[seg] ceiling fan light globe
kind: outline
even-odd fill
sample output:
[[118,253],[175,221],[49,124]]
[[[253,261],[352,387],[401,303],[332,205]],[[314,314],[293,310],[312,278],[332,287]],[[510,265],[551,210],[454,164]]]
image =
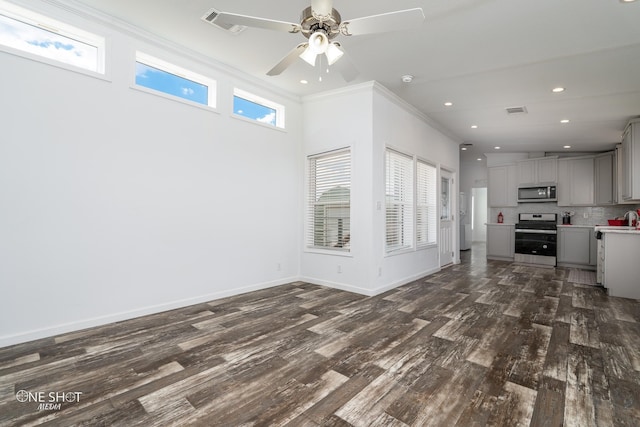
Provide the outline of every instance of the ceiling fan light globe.
[[309,37],[309,48],[316,54],[320,54],[325,53],[329,45],[329,41],[327,35],[322,31],[317,31]]
[[316,60],[317,54],[311,48],[311,46],[309,46],[298,56],[310,65],[315,67]]
[[344,54],[344,53],[335,43],[331,43],[327,48],[327,49],[325,53],[329,65],[332,65],[340,59]]

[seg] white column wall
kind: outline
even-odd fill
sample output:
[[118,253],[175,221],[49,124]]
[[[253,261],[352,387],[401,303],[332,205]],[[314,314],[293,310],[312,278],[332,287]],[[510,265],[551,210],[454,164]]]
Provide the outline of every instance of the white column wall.
[[[303,248],[301,268],[302,279],[315,283],[323,284],[370,295],[374,295],[438,270],[439,266],[438,247],[410,251],[392,255],[385,255],[385,185],[384,156],[387,145],[429,161],[436,165],[457,172],[459,168],[458,143],[431,126],[426,119],[378,83],[370,82],[353,87],[304,98],[304,156],[348,146],[352,146],[352,226],[351,253],[347,256],[336,254],[315,253]],[[457,176],[453,195],[458,193]]]
[[[452,211],[457,214],[459,171],[459,163],[458,142],[438,130],[423,116],[382,86],[374,85],[374,130],[373,134],[374,158],[373,176],[375,201],[381,201],[384,207],[385,191],[384,153],[387,146],[408,154],[414,155],[435,165],[440,169],[444,168],[454,173],[454,185],[452,189]],[[439,270],[439,257],[438,248],[434,247],[387,255],[385,251],[385,216],[384,210],[375,212],[373,223],[376,237],[373,248],[373,262],[376,275],[373,286],[377,293],[411,281],[428,274]],[[456,258],[453,262],[459,262],[458,225],[453,226]],[[438,171],[438,182],[440,175]]]
[[[352,159],[351,216],[351,251],[347,254],[342,252],[326,253],[315,252],[306,248],[306,242],[302,241],[301,268],[302,280],[365,294],[371,294],[371,247],[373,243],[371,232],[371,217],[372,197],[371,193],[372,159],[372,94],[370,85],[362,85],[357,87],[304,98],[304,126],[303,130],[304,152],[301,160],[307,166],[307,156],[350,146]],[[306,213],[306,202],[303,211]],[[305,190],[305,202],[307,194]]]

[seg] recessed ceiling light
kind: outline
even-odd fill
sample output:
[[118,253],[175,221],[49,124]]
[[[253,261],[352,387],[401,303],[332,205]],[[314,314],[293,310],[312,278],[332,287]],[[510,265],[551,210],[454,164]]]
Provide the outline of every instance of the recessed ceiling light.
[[635,1],[637,0],[620,0],[620,2],[625,3],[630,3]]
[[303,79],[304,80],[300,80],[300,83],[303,84],[308,84],[308,81]]
[[565,124],[570,122],[570,120],[568,119],[562,119],[560,122],[560,123]]
[[476,125],[472,125],[471,127],[472,129],[476,129],[479,127]]
[[467,147],[462,147],[461,149],[462,151],[466,151],[467,149]]
[[556,87],[552,89],[552,92],[556,93],[560,93],[566,90],[565,89],[564,87]]
[[563,148],[565,149],[569,149],[572,147],[569,145],[564,145]]
[[454,105],[453,104],[452,102],[445,102],[444,105],[445,106],[449,107]]
[[411,75],[407,74],[408,75],[403,75],[401,78],[403,83],[411,83],[414,77],[415,76]]
[[494,148],[495,150],[499,150],[502,148],[499,146],[495,146]]
[[482,158],[477,158],[477,161],[482,161]]

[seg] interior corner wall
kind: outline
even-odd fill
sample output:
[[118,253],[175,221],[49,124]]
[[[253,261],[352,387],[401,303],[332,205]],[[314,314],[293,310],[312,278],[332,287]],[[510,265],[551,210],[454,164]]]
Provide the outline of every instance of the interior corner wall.
[[[350,255],[318,253],[302,248],[301,276],[304,280],[370,295],[374,295],[439,270],[439,255],[437,246],[391,255],[385,255],[385,178],[384,165],[385,147],[390,146],[429,161],[438,167],[442,167],[457,173],[459,169],[458,143],[435,129],[422,117],[394,95],[374,81],[341,90],[304,98],[304,156],[310,155],[348,146],[352,148],[351,250]],[[459,190],[456,183],[454,194]],[[326,138],[327,133],[334,137]]]
[[[433,127],[427,120],[381,85],[374,85],[373,116],[374,130],[373,134],[374,162],[373,169],[374,203],[381,202],[384,207],[385,195],[385,186],[384,157],[386,147],[390,147],[410,155],[416,156],[437,166],[438,170],[446,169],[454,173],[454,188],[451,193],[456,196],[459,190],[459,162],[458,143]],[[373,261],[374,269],[378,274],[374,277],[373,286],[379,293],[439,270],[439,247],[432,247],[394,254],[385,254],[385,219],[384,211],[375,211],[373,224],[375,239],[373,247]],[[459,259],[457,231],[458,227],[454,225],[454,245],[457,263]],[[452,197],[453,212],[457,211],[457,197]]]
[[[302,108],[298,98],[275,91],[192,56],[188,56],[106,24],[56,9],[56,17],[107,36],[109,79],[96,78],[0,51],[0,116],[2,120],[0,158],[0,347],[21,342],[289,282],[299,277],[299,256],[302,165],[300,159]],[[140,49],[218,80],[218,108],[215,112],[132,89],[134,49]],[[287,115],[286,132],[232,117],[232,90],[235,85],[285,105]]]

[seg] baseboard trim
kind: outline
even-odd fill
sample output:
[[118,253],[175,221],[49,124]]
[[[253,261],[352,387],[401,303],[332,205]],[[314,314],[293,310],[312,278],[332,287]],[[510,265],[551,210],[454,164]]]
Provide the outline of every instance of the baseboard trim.
[[79,331],[116,322],[127,320],[148,315],[185,307],[192,305],[232,296],[233,296],[299,281],[299,277],[291,277],[247,286],[240,288],[226,290],[156,305],[143,307],[137,309],[66,323],[44,328],[22,332],[10,335],[0,336],[0,348],[31,341],[40,339],[53,337],[62,334]]
[[408,276],[392,283],[381,287],[374,290],[374,295],[378,295],[385,292],[412,282],[430,275],[441,271],[441,267],[435,267],[435,268],[421,272],[411,276]]
[[317,285],[324,286],[372,297],[406,284],[435,273],[441,271],[441,267],[435,267],[435,268],[412,275],[374,289],[369,289],[342,283],[328,281],[311,277],[302,277],[298,280]]

